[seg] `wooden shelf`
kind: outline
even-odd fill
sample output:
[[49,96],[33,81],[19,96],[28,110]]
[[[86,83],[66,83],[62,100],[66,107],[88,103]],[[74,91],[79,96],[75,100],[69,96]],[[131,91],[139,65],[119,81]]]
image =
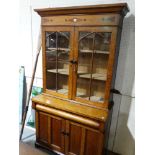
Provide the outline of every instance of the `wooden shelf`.
[[[69,75],[69,69],[58,69],[58,74]],[[55,69],[48,69],[47,72],[56,73],[57,73],[57,70]]]
[[[103,103],[103,101],[104,101],[102,97],[94,96],[90,96],[90,101],[96,102],[100,102]],[[88,100],[89,100],[89,97],[84,98]]]
[[[103,54],[109,54],[109,51],[95,50],[94,51],[94,53]],[[92,53],[93,51],[94,50],[88,50],[80,49],[82,50],[78,50],[82,53]],[[57,48],[49,48],[45,51],[48,52],[56,51],[57,49]],[[70,49],[68,48],[58,48],[59,49],[58,50],[63,51],[70,51]]]
[[[93,73],[92,75],[92,79],[106,81],[107,80],[107,76],[106,73]],[[91,75],[92,74],[83,74],[78,76],[81,78],[86,78],[90,79]]]
[[[58,74],[69,75],[69,69],[58,69]],[[55,69],[48,69],[47,72],[56,73],[57,73],[57,70]],[[86,72],[82,71],[78,71],[78,74],[84,74]]]
[[[102,72],[104,73],[94,73],[93,72],[92,77],[94,80],[99,80],[106,81],[107,80],[107,76],[106,73]],[[80,78],[85,78],[90,79],[91,75],[92,74],[87,73],[86,73],[83,71],[78,71],[78,74]],[[69,69],[58,69],[58,74],[67,75],[69,75]],[[48,69],[47,72],[56,73],[57,73],[57,70],[55,69]]]
[[[100,54],[109,54],[109,51],[104,51],[98,50],[94,50],[94,54],[95,53]],[[92,53],[93,51],[93,50],[80,50],[81,53]]]
[[68,89],[58,89],[57,92],[63,94],[67,95],[68,93]]
[[[99,80],[106,81],[107,77],[106,73],[93,73],[92,76],[92,78],[96,80]],[[85,71],[78,71],[78,74],[80,78],[85,78],[90,79],[90,77],[91,75],[88,73],[83,72]],[[67,75],[69,75],[69,69],[58,69],[58,74]],[[55,69],[48,69],[47,72],[56,73],[57,73],[57,70]]]
[[[103,102],[103,98],[102,97],[94,96],[90,96],[90,101],[97,102]],[[51,90],[58,92],[56,93],[58,93],[66,95],[68,95],[68,89],[65,89],[61,88],[63,89],[58,89],[57,91],[54,89]],[[89,97],[86,97],[85,93],[80,92],[76,92],[76,97],[79,97],[84,99],[89,100]]]
[[[67,64],[69,64],[71,63],[67,60],[58,59],[57,63],[58,62],[59,63]],[[49,58],[48,62],[51,63],[55,63],[56,65],[56,61],[57,60],[50,60]]]
[[46,52],[57,51],[55,50],[66,51],[70,51],[70,49],[68,48],[48,48],[47,47]]
[[[58,93],[67,95],[68,93],[68,89],[58,89],[57,92]],[[81,92],[77,92],[77,95],[76,93],[77,97],[84,96],[85,94]],[[54,88],[53,91],[56,91]]]

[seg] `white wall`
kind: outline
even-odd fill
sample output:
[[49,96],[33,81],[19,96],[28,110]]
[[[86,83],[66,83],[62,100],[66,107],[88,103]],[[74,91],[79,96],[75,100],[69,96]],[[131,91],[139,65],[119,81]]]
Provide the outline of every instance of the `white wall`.
[[[20,17],[21,41],[20,46],[21,44],[21,50],[22,56],[21,61],[21,65],[24,65],[26,68],[26,75],[31,78],[32,71],[32,67],[34,62],[35,56],[35,51],[37,44],[37,39],[39,31],[40,23],[40,17],[33,10],[33,8],[57,7],[81,5],[89,5],[111,3],[123,2],[127,2],[131,11],[127,15],[124,20],[120,49],[116,81],[115,88],[119,90],[123,95],[114,95],[114,102],[115,102],[113,115],[112,116],[112,121],[110,131],[110,135],[108,144],[108,148],[123,155],[134,155],[134,138],[133,140],[134,134],[134,96],[135,98],[134,89],[134,76],[135,56],[134,58],[135,53],[134,48],[135,50],[134,43],[134,30],[135,32],[134,25],[135,15],[134,0],[98,0],[94,1],[90,0],[66,0],[68,1],[60,0],[31,0],[27,1],[23,0],[20,0]],[[42,72],[41,61],[42,59],[40,54],[36,75],[35,85],[42,86],[42,80],[38,78],[42,78]]]

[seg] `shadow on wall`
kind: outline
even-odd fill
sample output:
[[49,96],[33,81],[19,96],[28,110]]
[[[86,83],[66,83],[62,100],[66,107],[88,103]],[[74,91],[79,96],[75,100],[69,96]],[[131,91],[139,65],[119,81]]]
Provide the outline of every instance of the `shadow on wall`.
[[121,38],[119,54],[117,71],[116,75],[115,88],[119,90],[122,94],[121,96],[115,95],[114,100],[115,105],[114,103],[112,118],[109,137],[108,143],[108,147],[109,149],[122,155],[134,155],[135,146],[134,145],[134,140],[127,126],[130,108],[132,99],[135,96],[132,96],[133,87],[134,83],[135,71],[135,17],[132,13],[130,15],[124,18],[122,33],[122,37]]
[[113,150],[116,152],[120,153],[122,155],[134,155],[135,153],[135,140],[134,140],[132,135],[131,134],[127,125],[129,112],[131,100],[130,98],[126,99],[124,96],[122,99],[122,106],[120,110],[118,126],[117,130],[117,134],[115,140],[115,144]]
[[135,17],[132,13],[129,17],[124,18],[122,33],[121,41],[120,46],[119,56],[118,61],[117,75],[116,77],[115,88],[121,91],[122,94],[131,95],[133,86],[134,79],[135,73],[135,36]]

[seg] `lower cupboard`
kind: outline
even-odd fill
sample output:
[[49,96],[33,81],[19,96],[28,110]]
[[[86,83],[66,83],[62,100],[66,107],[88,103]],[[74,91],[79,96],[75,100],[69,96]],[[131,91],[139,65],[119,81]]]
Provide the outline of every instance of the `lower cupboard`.
[[98,130],[91,128],[81,124],[76,123],[72,121],[59,117],[55,116],[39,111],[36,110],[36,145],[42,146],[47,148],[51,150],[60,152],[66,155],[101,155],[103,152],[103,143],[104,137],[103,133]]

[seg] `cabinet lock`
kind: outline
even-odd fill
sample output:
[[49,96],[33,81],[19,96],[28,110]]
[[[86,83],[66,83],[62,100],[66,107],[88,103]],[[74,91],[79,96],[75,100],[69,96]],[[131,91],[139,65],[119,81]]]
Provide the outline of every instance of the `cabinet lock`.
[[69,136],[69,133],[64,134],[67,136]]
[[63,131],[60,132],[64,135],[67,134]]
[[77,61],[75,60],[70,60],[70,63],[75,64],[77,64]]
[[69,133],[64,132],[66,131],[61,131],[62,134],[68,136],[69,136]]

